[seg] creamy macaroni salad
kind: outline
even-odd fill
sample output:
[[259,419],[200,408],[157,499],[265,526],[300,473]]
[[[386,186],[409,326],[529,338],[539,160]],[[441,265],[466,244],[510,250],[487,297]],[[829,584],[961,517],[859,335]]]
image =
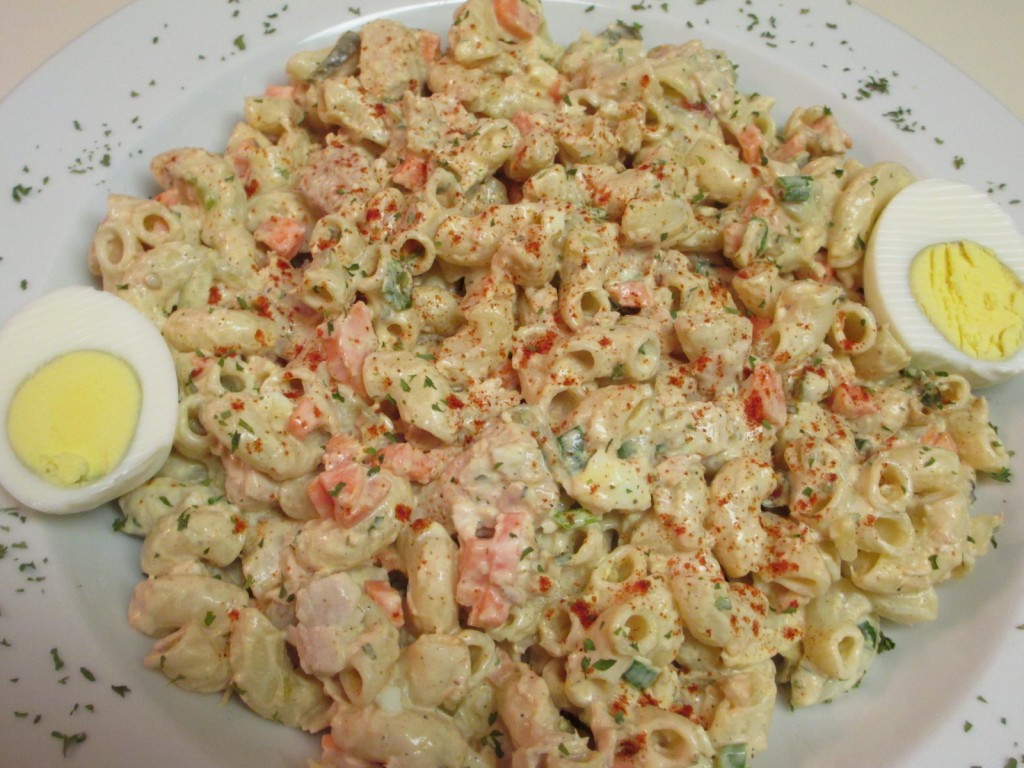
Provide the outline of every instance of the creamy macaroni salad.
[[877,213],[912,177],[894,162],[864,166],[846,155],[852,143],[827,107],[805,107],[776,126],[769,96],[741,92],[727,56],[693,41],[646,50],[637,27],[622,23],[563,47],[551,40],[538,0],[470,0],[456,11],[446,39],[387,20],[373,20],[329,49],[297,53],[287,64],[288,83],[249,99],[222,155],[194,147],[168,151],[151,162],[161,192],[149,200],[113,195],[88,257],[103,286],[149,315],[174,353],[180,384],[180,415],[173,455],[156,477],[120,499],[123,531],[142,537],[142,572],[128,611],[132,627],[157,639],[144,663],[189,692],[232,692],[260,715],[322,736],[321,766],[741,766],[762,749],[778,696],[796,708],[825,702],[856,686],[888,641],[882,620],[911,624],[936,618],[938,583],[970,570],[1000,521],[970,512],[976,478],[1006,472],[1008,459],[980,398],[961,377],[907,369],[909,357],[861,300],[862,255]]

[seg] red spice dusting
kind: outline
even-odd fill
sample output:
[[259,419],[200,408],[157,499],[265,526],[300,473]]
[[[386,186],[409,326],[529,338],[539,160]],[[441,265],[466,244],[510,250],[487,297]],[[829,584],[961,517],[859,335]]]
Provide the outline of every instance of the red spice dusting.
[[366,221],[375,221],[381,219],[382,215],[380,210],[376,208],[371,208],[366,211]]
[[692,721],[694,717],[695,711],[693,706],[689,704],[684,704],[672,707],[672,711]]
[[259,191],[260,187],[258,179],[251,179],[245,183],[244,188],[247,197],[252,197],[255,193]]
[[581,599],[572,603],[569,607],[573,614],[575,614],[580,621],[583,628],[587,628],[592,625],[597,618],[597,614],[592,609],[590,605]]
[[395,511],[396,519],[403,523],[409,521],[411,517],[412,511],[411,507],[405,504],[396,504]]
[[799,570],[799,566],[795,563],[785,560],[774,560],[765,565],[765,570],[772,576],[776,578],[780,577],[788,573],[791,573]]
[[818,517],[814,513],[815,508],[819,501],[819,497],[817,493],[812,493],[809,497],[797,499],[791,503],[791,509],[792,513],[805,517]]
[[524,365],[534,353],[540,355],[548,354],[560,336],[554,329],[549,329],[541,336],[529,344],[522,347],[522,361]]
[[266,296],[261,295],[256,297],[252,304],[253,308],[259,316],[267,318],[271,317],[271,306],[269,301]]
[[465,403],[454,394],[450,394],[446,399],[446,403],[450,409],[457,410],[465,407]]
[[701,372],[705,371],[712,362],[712,358],[707,355],[701,355],[692,362],[693,369],[696,371]]
[[221,290],[218,286],[210,286],[208,294],[208,304],[213,305],[219,304],[223,298]]
[[844,382],[838,386],[828,399],[829,406],[835,411],[843,415],[854,417],[877,412],[878,408],[870,394],[863,386],[849,384]]
[[383,425],[374,425],[367,428],[367,435],[371,438],[378,438],[384,436],[388,432],[388,428]]
[[592,201],[597,207],[606,207],[611,197],[611,193],[609,187],[600,188],[594,186],[594,182],[589,177],[584,177],[583,181],[591,195]]
[[240,400],[236,399],[231,402],[231,409],[237,411],[243,411],[245,408],[245,404]]
[[245,519],[237,515],[233,517],[234,526],[233,527],[233,533],[240,534],[246,531],[247,525]]
[[624,696],[620,696],[612,701],[609,707],[609,711],[617,720],[624,718],[627,713],[627,701]]
[[642,595],[646,594],[650,591],[651,585],[650,580],[643,578],[628,584],[627,591],[634,595]]
[[616,748],[616,757],[626,758],[630,758],[640,753],[646,748],[647,736],[647,732],[642,731],[634,735],[620,740]]
[[703,114],[709,118],[713,116],[713,114],[708,104],[703,101],[697,102],[693,102],[685,99],[681,99],[680,106],[689,111],[698,112]]
[[538,587],[540,592],[545,593],[549,592],[553,585],[553,583],[549,576],[542,575],[539,579]]
[[677,537],[681,538],[687,534],[688,530],[686,525],[678,522],[668,514],[662,514],[658,516],[661,524],[668,529]]
[[761,425],[766,419],[766,406],[763,398],[758,392],[753,392],[744,400],[744,411],[748,422],[752,425]]
[[311,368],[315,368],[327,358],[322,351],[312,350],[305,356]]

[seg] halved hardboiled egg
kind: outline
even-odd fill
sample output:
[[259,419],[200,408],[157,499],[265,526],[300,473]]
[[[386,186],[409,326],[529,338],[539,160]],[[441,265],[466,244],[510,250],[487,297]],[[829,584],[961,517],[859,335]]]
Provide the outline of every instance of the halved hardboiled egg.
[[31,302],[0,329],[0,413],[4,417],[0,442],[0,486],[26,507],[43,512],[65,514],[96,508],[150,478],[169,457],[177,418],[177,381],[172,357],[159,331],[143,314],[117,297],[89,287],[77,286],[55,291]]
[[887,323],[895,337],[910,352],[913,365],[921,369],[959,374],[978,387],[997,383],[1024,371],[1024,239],[1006,212],[986,194],[960,182],[938,179],[916,181],[897,193],[880,214],[868,243],[864,265],[864,297],[881,325]]

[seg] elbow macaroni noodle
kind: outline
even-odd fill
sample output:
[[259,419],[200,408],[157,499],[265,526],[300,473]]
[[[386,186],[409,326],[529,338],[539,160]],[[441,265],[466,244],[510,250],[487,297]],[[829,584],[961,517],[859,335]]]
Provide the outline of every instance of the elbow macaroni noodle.
[[[854,688],[886,643],[881,620],[910,624],[935,618],[937,584],[972,568],[1000,521],[969,510],[978,474],[1005,471],[1009,458],[988,420],[988,405],[959,377],[907,370],[907,355],[862,302],[862,249],[878,212],[911,175],[894,162],[863,166],[845,155],[852,143],[826,107],[799,108],[779,130],[770,118],[771,99],[739,92],[729,59],[694,42],[645,50],[636,30],[621,24],[563,47],[551,41],[538,0],[470,0],[457,10],[447,38],[375,20],[331,50],[297,53],[286,66],[290,82],[249,100],[222,156],[194,148],[165,151],[151,165],[162,191],[149,201],[113,195],[88,257],[105,288],[140,308],[160,327],[177,361],[181,398],[175,452],[157,477],[121,498],[124,531],[144,538],[129,623],[156,641],[144,663],[190,692],[234,691],[257,714],[323,735],[319,766],[709,766],[762,751],[777,697],[802,708]],[[777,179],[803,177],[807,199],[786,200]]]

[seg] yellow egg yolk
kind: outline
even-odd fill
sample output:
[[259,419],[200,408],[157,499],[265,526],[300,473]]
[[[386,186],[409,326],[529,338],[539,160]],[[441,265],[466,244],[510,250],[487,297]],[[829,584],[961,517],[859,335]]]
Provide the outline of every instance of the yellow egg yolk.
[[1011,356],[1024,345],[1024,289],[1015,274],[1001,262],[991,250],[971,241],[935,244],[919,252],[910,265],[911,292],[929,320],[949,341],[966,354],[980,360],[1002,360]]
[[133,369],[123,360],[107,352],[85,350],[68,353],[51,360],[21,384],[10,404],[6,426],[10,443],[19,459],[34,472],[53,484],[64,487],[90,483],[109,473],[123,458],[133,438],[139,417],[142,395],[140,383]]

